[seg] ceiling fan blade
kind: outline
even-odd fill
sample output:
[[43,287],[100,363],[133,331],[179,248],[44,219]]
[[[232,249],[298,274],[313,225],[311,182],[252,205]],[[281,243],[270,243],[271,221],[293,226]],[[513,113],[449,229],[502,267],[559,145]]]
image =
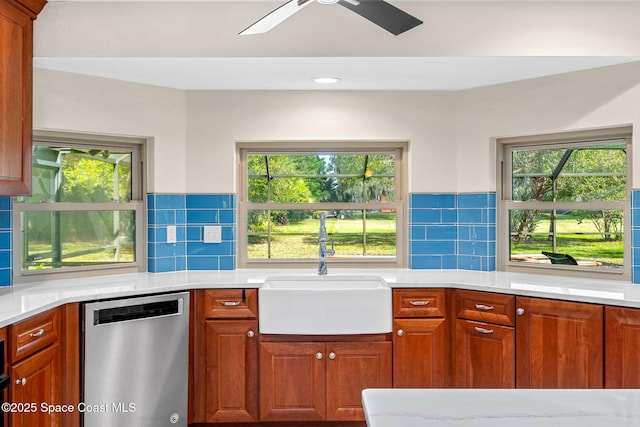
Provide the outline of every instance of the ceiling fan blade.
[[423,23],[421,20],[399,9],[383,0],[361,0],[357,1],[349,0],[339,0],[339,4],[349,9],[372,22],[392,33],[398,35],[415,27]]
[[241,35],[259,34],[267,32],[315,0],[290,0],[290,1],[277,8],[256,22],[239,33]]

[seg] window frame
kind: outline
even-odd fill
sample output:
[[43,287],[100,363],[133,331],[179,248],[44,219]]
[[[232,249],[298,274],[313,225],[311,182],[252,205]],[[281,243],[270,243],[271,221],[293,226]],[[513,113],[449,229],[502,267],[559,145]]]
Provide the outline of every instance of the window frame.
[[[19,201],[17,196],[12,198],[13,245],[13,283],[43,280],[143,272],[147,269],[146,256],[146,231],[147,227],[145,194],[146,188],[145,169],[148,139],[143,138],[109,135],[88,134],[76,132],[44,130],[33,130],[33,146],[63,146],[87,149],[118,150],[132,151],[131,173],[132,177],[132,187],[131,202],[115,202],[93,203],[71,202],[31,203]],[[135,219],[135,262],[68,267],[37,270],[22,270],[23,237],[21,228],[21,215],[25,212],[57,212],[79,211],[134,211]]]
[[[632,125],[623,125],[614,127],[518,137],[496,138],[498,198],[497,217],[497,268],[502,271],[541,274],[547,274],[591,278],[630,280],[632,267],[631,244],[631,217],[630,194],[633,180],[632,169]],[[623,260],[623,269],[615,270],[604,268],[554,264],[530,264],[510,260],[510,239],[509,210],[516,209],[553,210],[560,210],[619,210],[623,212],[624,255]],[[525,202],[513,201],[511,196],[512,184],[511,152],[518,149],[551,148],[573,148],[604,145],[602,144],[618,142],[626,143],[626,160],[627,166],[625,199],[611,202],[601,201],[577,202],[529,201]]]
[[[247,214],[249,210],[272,210],[276,209],[289,210],[321,210],[342,209],[363,210],[381,207],[396,210],[396,257],[375,256],[368,258],[339,258],[339,247],[335,248],[338,256],[329,257],[329,265],[335,268],[370,268],[374,266],[380,268],[405,268],[407,260],[407,214],[406,210],[407,184],[407,166],[408,142],[404,141],[296,141],[248,142],[236,142],[237,173],[236,188],[238,209],[237,246],[237,258],[238,268],[317,268],[318,259],[249,259],[247,239]],[[396,154],[395,176],[396,188],[395,192],[396,200],[392,202],[342,203],[331,202],[323,203],[276,203],[272,202],[258,203],[248,201],[248,179],[247,156],[257,154]]]

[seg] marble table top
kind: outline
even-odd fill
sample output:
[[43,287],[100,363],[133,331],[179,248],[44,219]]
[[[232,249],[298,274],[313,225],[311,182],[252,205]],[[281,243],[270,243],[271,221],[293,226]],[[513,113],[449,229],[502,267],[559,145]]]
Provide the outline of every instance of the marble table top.
[[553,390],[543,389],[368,389],[363,391],[363,405],[368,427],[425,427],[429,426],[448,427],[492,427],[506,425],[512,425],[520,427],[562,427],[570,426],[589,427],[623,427],[640,426],[640,390],[593,389],[589,390],[561,389]]

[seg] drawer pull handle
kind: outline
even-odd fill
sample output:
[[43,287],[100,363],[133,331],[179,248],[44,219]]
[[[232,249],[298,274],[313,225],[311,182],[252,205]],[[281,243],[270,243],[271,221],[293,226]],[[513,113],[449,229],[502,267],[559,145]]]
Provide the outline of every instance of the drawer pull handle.
[[429,304],[429,301],[410,301],[410,305],[417,306],[425,306]]
[[44,335],[46,331],[42,328],[35,332],[30,333],[30,336],[36,338],[34,337],[39,337]]
[[240,304],[240,302],[238,301],[223,301],[220,303],[224,306],[228,307],[239,306]]
[[475,331],[479,333],[486,334],[492,334],[495,332],[491,329],[488,329],[480,327],[475,327]]
[[494,310],[494,306],[481,304],[475,304],[475,308],[479,310],[485,311],[489,311]]

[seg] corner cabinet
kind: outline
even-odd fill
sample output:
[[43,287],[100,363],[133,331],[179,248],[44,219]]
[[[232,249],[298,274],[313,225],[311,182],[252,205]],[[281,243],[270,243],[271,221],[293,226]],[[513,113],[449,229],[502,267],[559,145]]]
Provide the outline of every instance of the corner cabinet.
[[33,21],[47,2],[42,0],[0,0],[0,195],[27,195],[31,193],[32,100]]

